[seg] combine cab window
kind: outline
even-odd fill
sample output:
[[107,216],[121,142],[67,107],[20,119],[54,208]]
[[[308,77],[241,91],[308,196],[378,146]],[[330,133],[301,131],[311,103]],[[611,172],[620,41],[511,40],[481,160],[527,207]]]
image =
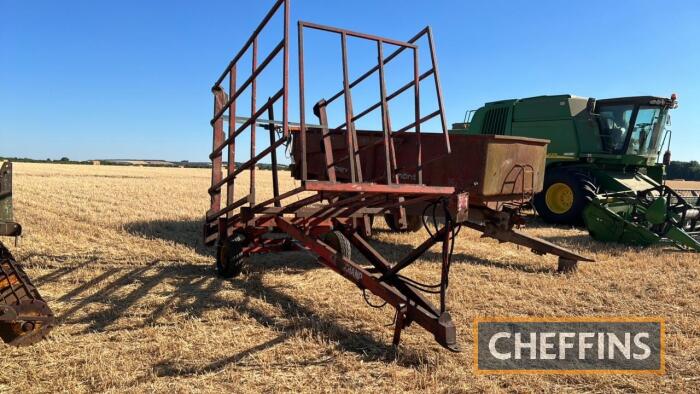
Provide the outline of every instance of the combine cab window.
[[656,154],[656,147],[661,130],[664,122],[665,112],[658,107],[644,106],[640,106],[632,132],[629,143],[628,154],[637,155],[641,155]]
[[604,150],[609,153],[618,154],[623,152],[626,137],[631,117],[634,110],[634,105],[611,105],[599,108],[601,136]]

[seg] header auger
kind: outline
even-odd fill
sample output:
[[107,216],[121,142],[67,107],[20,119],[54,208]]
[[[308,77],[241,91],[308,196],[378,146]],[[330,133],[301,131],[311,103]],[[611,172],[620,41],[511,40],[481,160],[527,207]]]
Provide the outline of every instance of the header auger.
[[594,239],[606,242],[617,242],[645,246],[662,243],[674,246],[682,250],[700,252],[700,212],[697,201],[692,206],[688,201],[690,197],[683,197],[668,186],[660,185],[644,190],[601,194],[584,209],[583,218],[590,234]]
[[[44,338],[51,329],[54,323],[54,317],[52,312],[20,265],[16,261],[8,249],[0,241],[0,338],[8,344],[18,346],[30,345]],[[13,220],[12,187],[12,166],[11,162],[4,162],[0,168],[0,236],[19,237],[22,232],[21,226]]]

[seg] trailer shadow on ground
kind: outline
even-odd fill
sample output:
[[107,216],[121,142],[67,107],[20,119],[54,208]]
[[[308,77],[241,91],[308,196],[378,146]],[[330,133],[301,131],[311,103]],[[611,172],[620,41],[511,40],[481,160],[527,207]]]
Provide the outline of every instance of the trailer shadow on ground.
[[[156,260],[136,266],[98,262],[95,269],[85,270],[85,264],[57,267],[37,278],[38,282],[62,281],[61,288],[65,290],[54,299],[64,307],[56,309],[59,324],[66,326],[72,335],[129,330],[172,325],[167,316],[185,315],[191,318],[206,319],[207,313],[224,308],[235,310],[235,315],[244,315],[252,318],[260,325],[281,333],[275,338],[232,355],[200,366],[180,365],[175,361],[165,361],[153,367],[159,376],[180,376],[216,372],[230,366],[248,362],[249,356],[279,345],[301,333],[308,332],[343,351],[352,352],[365,361],[395,362],[400,365],[412,368],[424,364],[424,356],[406,348],[397,349],[370,331],[342,326],[332,314],[323,313],[306,305],[283,289],[266,285],[264,279],[266,274],[276,270],[292,275],[321,267],[306,252],[295,252],[296,258],[281,258],[273,255],[256,257],[239,278],[227,280],[216,277],[214,266],[181,261]],[[200,221],[177,222],[158,221],[126,225],[126,231],[150,239],[158,238],[182,244],[205,252],[209,257],[212,253],[200,243]],[[68,280],[67,276],[82,268],[82,280]],[[232,289],[242,296],[235,299],[226,299]],[[272,316],[265,304],[273,305],[277,311]],[[328,362],[323,360],[310,360],[309,364]],[[230,324],[236,324],[236,317],[231,317]],[[177,291],[165,290],[174,287]]]
[[[272,329],[280,334],[273,338],[243,351],[202,365],[184,367],[176,362],[168,360],[154,366],[157,376],[191,376],[217,372],[231,366],[251,366],[243,361],[250,356],[282,344],[288,340],[293,339],[298,333],[312,331],[316,337],[333,344],[343,351],[354,353],[366,362],[376,361],[393,362],[405,367],[418,367],[421,363],[422,356],[411,349],[402,348],[400,352],[389,343],[378,340],[368,331],[347,328],[337,323],[333,316],[325,316],[318,311],[304,306],[292,296],[280,290],[263,284],[264,273],[255,272],[230,280],[216,279],[216,281],[242,291],[245,299],[263,300],[282,309],[282,316],[270,314],[261,308],[255,307],[251,301],[233,306],[239,313],[243,313],[251,317],[262,326]],[[317,360],[308,360],[291,365],[288,361],[279,365],[283,367],[317,365],[331,362],[334,357],[324,357]],[[208,300],[203,301],[208,305]]]
[[[204,246],[202,239],[202,220],[175,221],[157,220],[148,222],[136,222],[127,224],[124,229],[131,234],[149,239],[156,238],[183,245],[192,248],[199,254],[213,257],[215,248]],[[498,261],[478,256],[465,252],[455,252],[453,256],[453,262],[461,264],[470,264],[510,270],[516,270],[529,273],[551,273],[556,271],[556,265],[551,269],[532,266],[525,264]],[[317,269],[322,267],[310,259],[287,258],[283,259],[275,258],[256,258],[256,270],[262,270],[280,268],[295,270]],[[383,256],[404,256],[414,250],[416,245],[384,242],[375,238],[369,241]],[[544,238],[551,242],[562,242],[577,245],[591,241],[588,236],[575,236],[571,237],[554,237]],[[440,261],[441,253],[430,250],[423,257],[423,259]],[[374,232],[381,233],[390,231],[374,228]],[[527,250],[523,249],[522,253],[531,253]]]
[[[227,280],[216,277],[212,269],[204,265],[183,263],[171,265],[167,262],[153,261],[146,265],[126,269],[118,267],[107,268],[59,296],[56,301],[66,304],[66,308],[57,311],[59,325],[76,327],[70,330],[75,334],[86,334],[98,332],[114,332],[169,325],[168,315],[185,315],[189,318],[206,319],[206,313],[221,308],[235,309],[235,314],[251,317],[260,325],[282,333],[277,338],[208,364],[195,367],[183,366],[169,360],[154,367],[158,374],[172,376],[192,375],[214,372],[240,362],[249,356],[276,346],[302,332],[313,332],[313,336],[333,344],[343,351],[353,352],[366,361],[396,362],[404,366],[411,367],[420,365],[421,356],[408,349],[401,349],[400,353],[390,344],[377,339],[368,331],[347,328],[337,323],[333,316],[326,316],[304,305],[282,289],[268,286],[262,282],[266,271],[260,267],[251,268],[239,278]],[[163,300],[144,302],[147,297],[164,293],[156,287],[165,282],[178,289]],[[241,302],[223,298],[221,294],[237,289],[242,293]],[[262,303],[271,305],[282,311],[272,315],[263,307],[257,306]],[[121,292],[125,287],[131,289],[126,295]],[[236,324],[236,319],[232,317],[231,324]],[[66,270],[57,269],[62,275]]]
[[194,249],[196,253],[203,255],[214,256],[213,249],[204,245],[202,237],[203,231],[203,220],[154,220],[152,221],[139,221],[126,224],[124,228],[127,232],[133,235],[148,239],[159,239],[179,244]]
[[[220,371],[232,365],[244,365],[250,356],[282,344],[300,332],[309,331],[342,350],[354,353],[366,361],[396,362],[402,366],[415,367],[421,364],[422,356],[402,347],[400,352],[368,331],[347,328],[337,322],[334,316],[321,314],[313,308],[305,305],[283,289],[266,285],[263,277],[270,271],[281,270],[290,275],[322,267],[306,252],[293,252],[297,257],[273,255],[256,257],[239,278],[224,280],[216,277],[213,266],[183,262],[154,261],[135,267],[106,267],[87,280],[70,289],[57,300],[68,303],[68,308],[59,312],[60,324],[76,324],[83,333],[122,330],[167,324],[167,314],[183,314],[200,319],[210,311],[221,308],[231,308],[254,319],[260,325],[281,333],[274,338],[227,357],[200,366],[180,365],[174,361],[165,361],[153,367],[159,376],[187,376]],[[205,247],[201,239],[201,220],[174,221],[159,220],[148,222],[136,222],[125,225],[125,232],[148,239],[159,239],[186,246],[207,257],[212,257],[212,248]],[[453,263],[463,263],[538,274],[555,272],[556,267],[546,268],[515,263],[496,261],[462,252],[453,255]],[[373,238],[370,243],[383,255],[394,257],[407,255],[416,245],[388,243]],[[179,291],[169,292],[166,299],[155,302],[139,302],[154,292],[164,294],[156,289],[164,281]],[[237,302],[221,297],[225,289],[241,291],[243,300],[257,300]],[[57,278],[70,272],[71,268],[59,268],[38,280],[42,281]],[[264,309],[254,306],[260,302],[270,304],[282,310],[273,316]],[[439,261],[441,253],[430,250],[423,259]],[[138,308],[138,319],[127,319],[126,328],[121,318],[133,313]],[[86,308],[92,304],[100,304],[105,308]],[[328,362],[323,360],[311,360],[309,364]],[[128,292],[118,292],[125,287],[130,288]]]

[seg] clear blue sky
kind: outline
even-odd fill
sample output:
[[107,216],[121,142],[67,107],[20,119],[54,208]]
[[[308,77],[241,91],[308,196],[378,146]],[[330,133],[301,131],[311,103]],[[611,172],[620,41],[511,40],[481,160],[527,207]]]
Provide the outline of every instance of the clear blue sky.
[[[85,159],[100,158],[144,158],[205,161],[211,147],[211,130],[208,124],[212,110],[210,87],[273,1],[36,1],[0,0],[0,156]],[[292,2],[292,37],[296,37],[296,20],[302,19],[406,40],[422,27],[430,23],[435,35],[448,119],[452,122],[461,120],[464,110],[497,99],[564,93],[601,98],[636,95],[679,96],[680,107],[673,112],[673,157],[677,160],[700,160],[700,3],[696,1],[419,1],[343,1],[297,0]],[[326,82],[322,75],[310,75],[308,84],[322,88]],[[298,111],[295,99],[290,109],[293,119]],[[247,21],[238,17],[245,13],[253,14]]]

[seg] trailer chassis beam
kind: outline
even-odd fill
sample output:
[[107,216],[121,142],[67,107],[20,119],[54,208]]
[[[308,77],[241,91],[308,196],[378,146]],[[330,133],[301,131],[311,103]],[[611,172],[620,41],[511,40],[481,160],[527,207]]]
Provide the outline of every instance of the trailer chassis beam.
[[[455,352],[460,350],[456,338],[456,328],[449,313],[444,310],[439,311],[426,300],[410,288],[408,284],[398,277],[394,276],[391,280],[382,280],[377,274],[373,274],[356,262],[344,256],[315,237],[305,234],[305,231],[281,216],[275,216],[275,222],[278,227],[319,257],[318,261],[342,276],[363,290],[367,290],[379,297],[396,309],[397,316],[393,343],[399,345],[401,331],[414,322],[434,335],[435,340],[441,345],[447,349]],[[345,230],[350,236],[351,242],[358,247],[359,251],[380,270],[388,271],[389,266],[374,248],[361,238],[356,231]]]

